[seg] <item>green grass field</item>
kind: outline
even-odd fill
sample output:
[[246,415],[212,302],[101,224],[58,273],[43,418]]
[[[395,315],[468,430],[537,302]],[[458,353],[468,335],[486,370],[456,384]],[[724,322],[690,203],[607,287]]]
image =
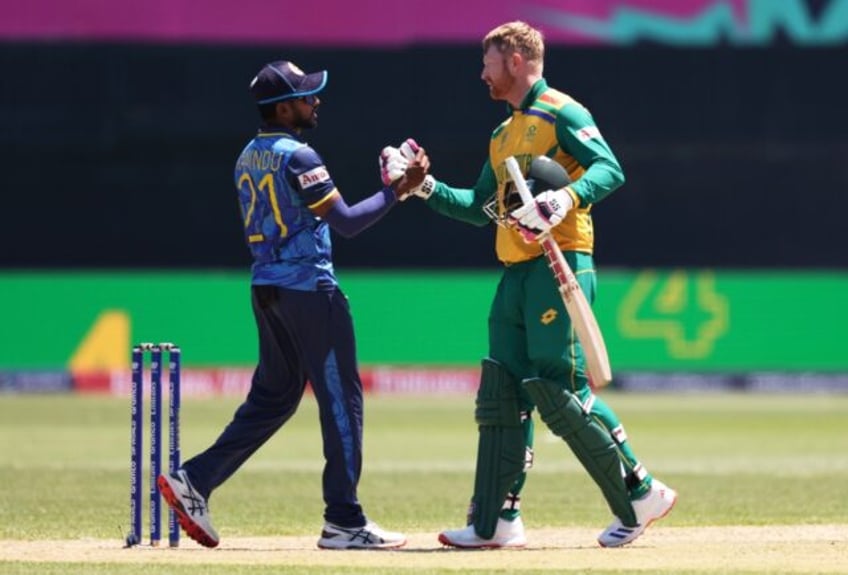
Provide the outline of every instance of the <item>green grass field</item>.
[[[652,472],[680,491],[680,502],[661,527],[805,525],[847,524],[848,519],[848,395],[758,395],[726,394],[630,395],[606,393],[605,397],[621,416],[637,454]],[[129,411],[127,398],[0,395],[0,542],[85,539],[112,540],[118,548],[128,528]],[[462,524],[472,483],[476,440],[471,396],[366,398],[365,466],[359,495],[369,517],[392,529],[418,533],[435,533]],[[322,521],[320,478],[322,460],[315,399],[308,395],[293,420],[251,459],[211,500],[212,515],[222,539],[242,537],[318,536]],[[527,529],[579,527],[601,530],[611,518],[600,495],[562,442],[548,433],[543,424],[537,423],[536,464],[528,479],[522,504]],[[182,415],[182,451],[185,459],[208,445],[230,419],[238,398],[185,400]],[[94,562],[40,563],[0,559],[0,573],[151,573],[144,565]],[[158,573],[277,573],[280,566],[204,564],[203,569],[181,563],[179,552],[174,553]],[[359,552],[346,567],[291,567],[285,573],[394,573],[402,569],[358,567]],[[502,569],[515,572],[522,565],[505,562]],[[416,574],[444,571],[402,568]],[[623,563],[620,571],[591,571],[597,573],[629,572]],[[705,567],[685,573],[716,572]],[[490,572],[464,568],[463,573]]]

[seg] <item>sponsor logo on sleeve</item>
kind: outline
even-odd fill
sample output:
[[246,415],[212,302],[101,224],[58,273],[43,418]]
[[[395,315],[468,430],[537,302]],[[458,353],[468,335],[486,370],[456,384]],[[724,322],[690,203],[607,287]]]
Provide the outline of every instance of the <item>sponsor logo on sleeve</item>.
[[302,189],[306,189],[316,185],[330,180],[330,175],[326,168],[322,165],[314,168],[298,176],[299,183]]
[[577,136],[580,142],[585,142],[591,139],[602,139],[599,129],[595,126],[587,126],[582,128],[577,131]]

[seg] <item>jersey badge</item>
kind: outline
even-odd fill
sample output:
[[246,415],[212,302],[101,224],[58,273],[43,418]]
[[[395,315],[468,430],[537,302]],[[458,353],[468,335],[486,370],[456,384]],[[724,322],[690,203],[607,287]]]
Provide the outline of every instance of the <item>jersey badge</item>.
[[577,136],[580,142],[585,142],[591,139],[602,139],[599,129],[595,126],[587,126],[577,130]]

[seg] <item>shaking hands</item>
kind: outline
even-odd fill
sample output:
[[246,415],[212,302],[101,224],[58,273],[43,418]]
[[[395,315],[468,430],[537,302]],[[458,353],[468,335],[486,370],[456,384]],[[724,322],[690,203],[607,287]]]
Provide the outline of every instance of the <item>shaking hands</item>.
[[387,186],[392,186],[398,199],[402,201],[413,195],[426,199],[432,194],[435,183],[434,178],[428,174],[430,162],[425,150],[413,139],[409,138],[398,147],[387,146],[381,152],[379,161],[382,183]]

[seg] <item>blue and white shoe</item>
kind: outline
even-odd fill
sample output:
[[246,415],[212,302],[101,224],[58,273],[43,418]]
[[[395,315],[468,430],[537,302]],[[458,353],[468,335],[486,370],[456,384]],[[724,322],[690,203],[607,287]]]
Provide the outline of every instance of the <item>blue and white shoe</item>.
[[651,523],[665,516],[670,512],[677,500],[677,493],[657,479],[653,479],[650,491],[640,499],[632,501],[632,505],[638,522],[637,526],[626,526],[616,517],[612,524],[598,536],[598,543],[603,547],[619,547],[630,543],[640,536]]
[[185,471],[180,469],[172,474],[163,474],[158,477],[157,484],[163,497],[170,507],[174,509],[177,515],[180,525],[189,537],[205,547],[214,548],[219,544],[219,536],[212,525],[207,502],[193,487]]
[[383,549],[400,547],[406,544],[407,538],[403,534],[384,530],[369,520],[365,526],[350,528],[343,527],[327,522],[324,526],[317,544],[320,549]]

